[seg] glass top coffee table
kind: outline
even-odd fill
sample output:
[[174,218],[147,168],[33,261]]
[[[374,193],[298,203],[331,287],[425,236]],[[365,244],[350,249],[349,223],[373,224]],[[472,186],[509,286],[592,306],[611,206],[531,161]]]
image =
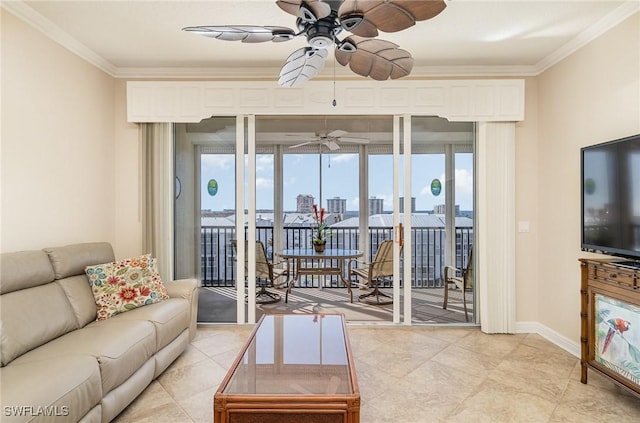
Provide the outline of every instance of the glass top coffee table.
[[265,314],[260,320],[214,396],[214,423],[276,423],[301,422],[324,423],[359,423],[360,397],[354,364],[343,314]]

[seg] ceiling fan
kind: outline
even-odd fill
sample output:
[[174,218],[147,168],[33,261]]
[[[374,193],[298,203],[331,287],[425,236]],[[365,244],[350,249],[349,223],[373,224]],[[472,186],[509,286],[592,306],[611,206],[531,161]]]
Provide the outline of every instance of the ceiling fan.
[[[340,148],[337,142],[345,142],[350,143],[365,144],[369,143],[369,139],[357,137],[345,137],[349,132],[342,130],[334,130],[330,132],[325,130],[316,132],[316,136],[308,139],[301,143],[288,147],[291,148],[297,148],[305,145],[314,144],[325,145],[330,151],[334,151]],[[286,136],[297,136],[292,134],[286,134]]]
[[[397,32],[412,26],[418,21],[430,19],[441,13],[446,7],[445,0],[277,0],[276,4],[284,11],[297,17],[296,24],[298,31],[286,27],[276,26],[232,25],[218,26],[196,26],[183,28],[183,30],[222,40],[248,43],[273,42],[285,42],[301,35],[306,36],[308,45],[293,52],[281,69],[278,82],[282,87],[296,87],[317,75],[323,68],[328,55],[328,48],[335,44],[335,59],[343,66],[348,65],[354,73],[377,80],[395,79],[410,75],[414,61],[410,53],[391,42],[375,38],[379,32]],[[337,38],[344,30],[353,34],[341,39]]]

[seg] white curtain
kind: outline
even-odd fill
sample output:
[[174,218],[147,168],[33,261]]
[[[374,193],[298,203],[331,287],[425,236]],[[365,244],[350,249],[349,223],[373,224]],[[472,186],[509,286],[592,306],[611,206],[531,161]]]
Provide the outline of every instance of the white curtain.
[[173,160],[173,125],[169,123],[146,123],[141,125],[140,137],[141,153],[141,196],[143,227],[143,250],[158,258],[158,266],[161,277],[165,280],[172,280],[174,275],[173,266],[174,248],[173,227],[173,207],[175,184]]
[[476,289],[480,320],[481,331],[488,333],[514,333],[515,329],[515,143],[515,122],[485,122],[478,125],[477,172],[477,227],[476,232],[477,256]]

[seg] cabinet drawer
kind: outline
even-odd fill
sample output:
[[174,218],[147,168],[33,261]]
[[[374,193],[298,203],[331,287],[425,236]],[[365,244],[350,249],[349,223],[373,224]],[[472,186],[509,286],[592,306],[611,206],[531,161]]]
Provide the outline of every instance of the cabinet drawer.
[[633,270],[621,269],[621,268],[605,264],[600,264],[596,265],[591,265],[589,271],[589,278],[598,281],[628,286],[629,287],[636,287],[638,283],[638,274]]

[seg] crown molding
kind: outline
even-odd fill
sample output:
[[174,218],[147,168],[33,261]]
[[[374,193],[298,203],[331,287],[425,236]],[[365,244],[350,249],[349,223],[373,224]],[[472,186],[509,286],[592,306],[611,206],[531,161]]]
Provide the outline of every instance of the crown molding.
[[420,66],[414,67],[410,76],[404,79],[435,77],[475,77],[479,76],[486,77],[512,77],[533,76],[537,76],[536,67],[527,65],[475,65],[471,66],[467,65],[458,65],[456,66]]
[[569,56],[587,44],[596,39],[600,36],[640,10],[640,2],[636,0],[634,1],[627,1],[623,4],[602,18],[596,23],[580,33],[570,41],[538,62],[535,66],[538,75]]
[[229,67],[219,68],[207,67],[156,67],[152,68],[130,67],[120,67],[114,76],[118,78],[129,79],[142,79],[157,78],[180,79],[272,79],[277,78],[281,68],[269,67]]
[[[33,9],[21,0],[14,1],[0,1],[0,6],[24,21],[51,39],[114,78],[131,79],[191,79],[254,80],[258,79],[273,80],[279,73],[280,69],[273,67],[186,68],[178,67],[155,67],[151,68],[129,67],[118,67],[99,55]],[[492,66],[415,66],[411,75],[404,79],[419,79],[439,77],[510,77],[537,76],[640,10],[640,1],[630,0],[614,10],[570,41],[534,65]],[[364,79],[354,75],[345,68],[336,69],[335,76],[340,79]],[[317,79],[332,79],[334,70],[326,68]]]
[[[257,80],[276,80],[281,68],[271,67],[257,67],[253,68],[241,67],[209,68],[202,67],[198,68],[180,68],[176,67],[160,68],[118,68],[113,77],[127,79],[205,79],[238,80],[246,79]],[[513,77],[534,76],[538,74],[535,66],[419,66],[414,68],[410,76],[402,78],[406,80],[440,77]],[[337,80],[357,80],[366,78],[355,75],[346,68],[341,67],[335,74]],[[333,80],[333,70],[326,69],[313,79],[322,80]]]
[[115,76],[117,72],[117,67],[90,49],[49,20],[37,12],[22,1],[1,1],[0,6],[9,12],[26,22],[49,38],[66,48],[86,61],[100,69],[111,76]]

